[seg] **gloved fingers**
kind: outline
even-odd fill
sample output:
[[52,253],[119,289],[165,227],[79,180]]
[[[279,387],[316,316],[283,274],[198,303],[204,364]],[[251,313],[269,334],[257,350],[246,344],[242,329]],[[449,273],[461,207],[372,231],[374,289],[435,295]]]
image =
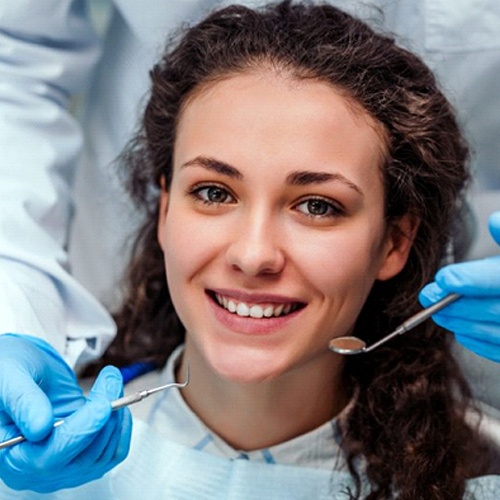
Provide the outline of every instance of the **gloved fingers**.
[[[107,366],[101,370],[89,394],[86,405],[87,412],[91,412],[95,417],[95,426],[89,428],[80,435],[84,438],[81,442],[85,447],[75,446],[75,453],[70,460],[74,460],[76,456],[88,449],[91,456],[90,458],[96,459],[101,453],[100,448],[104,448],[117,426],[119,421],[119,414],[114,414],[111,405],[111,401],[118,398],[123,395],[123,383],[121,374],[117,368],[111,366]],[[67,440],[68,444],[73,440],[78,441],[81,437],[74,431],[79,428],[80,422],[73,429],[65,426],[66,422],[55,431],[60,429],[62,438]],[[72,419],[77,418],[86,418],[77,412],[67,418],[68,424],[72,424]],[[96,411],[91,406],[92,402],[96,404]],[[95,445],[97,451],[91,452]]]
[[[423,308],[429,307],[449,294],[449,292],[443,289],[435,282],[431,282],[422,289],[419,294],[419,300]],[[446,306],[449,307],[454,304]]]
[[126,459],[128,455],[130,450],[133,426],[133,421],[131,412],[129,408],[123,408],[121,411],[122,415],[121,428],[121,432],[119,438],[112,461],[113,467],[121,462]]
[[6,426],[12,424],[12,419],[5,411],[1,411],[0,409],[0,428],[1,430],[1,426]]
[[45,387],[43,388],[47,393],[52,405],[55,418],[60,419],[72,414],[78,409],[85,404],[86,399],[81,388],[78,384],[78,382],[75,377],[75,380],[59,378],[57,373],[55,373],[51,376],[52,380],[49,388]]
[[105,427],[94,440],[93,444],[71,462],[71,467],[81,468],[86,465],[88,469],[88,464],[94,464],[98,466],[93,468],[96,474],[94,478],[100,477],[126,458],[129,452],[132,427],[131,423],[132,421],[130,411],[127,407],[114,412]]
[[123,428],[122,423],[123,419],[121,413],[130,413],[128,409],[124,409],[113,413],[105,427],[96,435],[92,443],[81,453],[73,460],[64,467],[64,475],[56,477],[52,475],[50,480],[42,484],[36,486],[36,491],[40,493],[48,493],[56,489],[76,487],[84,483],[98,479],[111,470],[125,458],[127,454],[120,453],[120,442],[123,440],[130,444],[131,429],[127,427]]
[[[49,438],[37,443],[23,442],[1,451],[0,456],[0,467],[2,480],[12,489],[21,490],[28,488],[38,492],[48,492],[68,486],[68,463],[92,442],[92,438],[96,432],[96,422],[101,425],[104,417],[110,413],[110,403],[101,395],[88,403],[72,415],[68,417],[60,427],[54,429]],[[79,485],[86,481],[84,477],[72,478],[81,481]],[[81,472],[85,475],[85,467]]]
[[127,407],[114,412],[116,415],[116,425],[111,434],[107,445],[99,457],[99,462],[106,464],[110,464],[110,469],[125,459],[128,454],[130,447],[132,424],[132,419],[130,411]]
[[23,442],[11,448],[5,460],[14,471],[32,468],[33,472],[40,471],[55,470],[65,466],[81,453],[86,448],[91,445],[95,437],[107,423],[112,411],[110,401],[122,392],[123,387],[119,371],[114,367],[109,370],[103,369],[93,386],[86,403],[74,413],[64,419],[64,423],[53,430],[50,436],[45,440],[39,443]]
[[500,297],[488,298],[473,298],[461,297],[456,302],[451,304],[432,317],[434,318],[438,316],[445,322],[449,322],[454,319],[458,320],[469,321],[474,324],[488,323],[496,325],[500,335]]
[[70,462],[75,465],[92,464],[100,463],[105,464],[114,453],[118,442],[121,429],[121,417],[120,412],[113,412],[106,424],[87,447],[77,456]]
[[[0,443],[1,443],[10,439],[19,436],[20,432],[17,426],[13,424],[11,419],[7,415],[7,417],[1,420],[0,427]],[[1,449],[0,452],[1,454]],[[1,473],[0,476],[1,478]]]
[[[130,444],[131,428],[128,424],[128,418],[124,418],[120,413],[131,415],[127,408],[113,413],[103,429],[95,435],[93,439],[85,449],[72,460],[67,463],[63,463],[58,466],[54,463],[38,461],[38,468],[34,465],[27,474],[26,469],[13,469],[10,462],[5,463],[9,468],[9,473],[3,480],[13,489],[25,489],[29,483],[29,488],[39,493],[48,493],[59,489],[76,487],[88,482],[98,479],[111,470],[118,464],[126,458]],[[36,480],[43,475],[44,481]],[[124,419],[125,425],[121,426]]]
[[498,295],[500,287],[500,256],[494,256],[483,259],[459,263],[446,266],[439,270],[435,277],[435,282],[443,289],[447,291],[473,296]]
[[[66,450],[66,455],[59,455],[59,463],[52,457],[38,457],[38,462],[32,473],[33,477],[38,476],[42,468],[48,480],[36,484],[29,487],[40,493],[47,493],[58,489],[74,487],[101,477],[126,458],[130,446],[132,423],[130,411],[126,408],[116,411],[111,411],[109,401],[123,395],[123,387],[121,375],[117,369],[112,367],[106,367],[100,374],[89,395],[89,400],[85,407],[77,412],[81,419],[84,408],[89,406],[94,400],[104,400],[109,410],[109,418],[99,430],[90,435],[83,449],[77,453],[70,453]],[[12,488],[16,484],[26,484],[26,476],[21,477],[15,474],[11,474],[10,480]],[[68,433],[70,428],[62,429],[69,423],[76,419],[76,414],[70,416],[64,424],[54,430],[54,436],[60,430],[64,430]],[[47,447],[51,445],[52,436],[47,442]],[[84,434],[81,427],[80,435]]]
[[21,433],[26,436],[28,440],[39,441],[46,437],[51,431],[53,423],[53,414],[66,415],[75,410],[85,401],[73,371],[56,351],[46,342],[40,339],[25,335],[8,333],[0,336],[0,409],[6,412],[12,419],[19,429],[17,433]]
[[[114,455],[114,450],[119,440],[119,436],[121,428],[122,412],[112,412],[110,403],[109,406],[109,414],[105,423],[96,431],[87,444],[84,450],[79,453],[71,461],[78,460],[88,463],[107,462],[106,455]],[[96,398],[103,398],[109,403],[115,399],[120,398],[123,394],[123,382],[121,374],[117,368],[110,366],[106,366],[99,374],[89,394],[89,400]]]
[[132,416],[129,408],[124,408],[114,412],[118,418],[116,431],[111,434],[111,438],[103,453],[99,458],[99,468],[92,468],[93,475],[92,479],[96,479],[107,473],[127,457],[130,449],[132,430]]
[[480,322],[475,321],[474,318],[470,319],[466,319],[451,317],[446,317],[439,314],[433,315],[433,320],[439,325],[457,335],[474,339],[479,342],[482,342],[500,347],[500,329],[499,324]]
[[101,395],[90,399],[83,407],[67,418],[61,426],[54,429],[49,438],[38,443],[24,442],[12,447],[5,458],[5,464],[13,470],[28,471],[35,475],[41,472],[54,471],[64,467],[88,446],[92,442],[95,435],[107,421],[111,411],[109,402]]
[[457,334],[455,337],[458,342],[462,345],[468,349],[481,356],[496,362],[500,362],[500,353],[498,347],[498,343],[490,343],[470,337],[465,335]]
[[[129,408],[123,408],[112,412],[110,422],[102,432],[107,434],[102,437],[102,443],[107,442],[106,446],[102,446],[102,452],[95,456],[100,462],[112,464],[110,468],[124,460],[128,454],[130,446],[132,427],[132,417]],[[120,371],[113,367],[105,367],[100,374],[108,373],[118,385],[118,387],[112,387],[111,392],[106,392],[108,399],[113,400],[123,396],[123,379]]]
[[[132,428],[132,417],[129,408],[123,408],[112,412],[110,421],[101,432],[102,436],[99,437],[100,446],[95,446],[93,459],[101,464],[102,470],[96,478],[101,476],[109,470],[125,459],[128,454],[130,447]],[[115,367],[105,367],[101,372],[100,376],[104,373],[108,373],[118,385],[119,390],[115,388],[115,392],[107,392],[107,397],[112,400],[117,398],[123,396],[123,379],[121,373]],[[105,470],[105,463],[107,466]]]
[[[28,374],[22,366],[7,361],[0,363],[0,407],[4,413],[2,423],[7,421],[6,414],[18,428],[17,434],[21,433],[31,441],[40,441],[50,433],[53,423],[53,414],[51,402],[47,396],[40,388],[29,373]],[[0,435],[4,433],[0,427]]]
[[499,211],[490,215],[489,220],[489,229],[492,236],[495,241],[499,246],[500,244],[500,211]]
[[[448,265],[439,270],[435,277],[435,281],[443,290],[472,296],[496,296],[500,299],[499,295],[500,283],[500,255],[496,255],[488,258]],[[496,243],[500,245],[500,211],[492,214],[489,219],[489,228],[492,236]]]

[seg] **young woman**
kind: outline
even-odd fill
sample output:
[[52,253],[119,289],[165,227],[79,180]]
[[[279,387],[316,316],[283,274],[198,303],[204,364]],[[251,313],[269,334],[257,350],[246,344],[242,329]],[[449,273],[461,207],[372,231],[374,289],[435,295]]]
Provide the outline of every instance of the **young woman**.
[[[461,198],[467,179],[467,151],[452,110],[429,71],[419,59],[364,24],[331,6],[285,2],[255,10],[235,6],[218,11],[185,32],[151,72],[152,87],[141,130],[125,156],[131,192],[146,217],[135,247],[124,306],[116,315],[120,333],[102,362],[122,365],[142,359],[165,367],[164,376],[183,378],[188,360],[192,379],[181,395],[173,389],[153,407],[146,433],[137,438],[130,458],[110,476],[114,494],[125,494],[124,484],[150,484],[167,498],[343,498],[458,499],[469,493],[493,499],[494,477],[467,482],[488,472],[489,451],[465,418],[472,405],[470,392],[450,352],[450,336],[431,321],[369,354],[345,358],[328,350],[330,339],[352,334],[374,343],[418,309],[417,293],[432,278],[457,235]],[[161,449],[161,438],[171,444]]]

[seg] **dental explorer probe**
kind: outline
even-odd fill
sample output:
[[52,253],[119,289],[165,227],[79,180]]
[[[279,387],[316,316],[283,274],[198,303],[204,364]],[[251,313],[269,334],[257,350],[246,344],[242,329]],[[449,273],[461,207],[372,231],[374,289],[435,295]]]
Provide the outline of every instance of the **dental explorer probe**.
[[434,314],[453,302],[459,298],[459,294],[453,293],[448,295],[428,308],[422,310],[412,316],[397,327],[394,331],[373,344],[367,347],[363,340],[353,336],[346,336],[333,339],[329,342],[329,349],[334,352],[345,355],[349,355],[366,353],[371,351],[395,337],[411,330]]
[[[177,383],[177,382],[167,384],[149,389],[136,392],[119,398],[115,400],[111,401],[111,407],[113,411],[139,402],[153,394],[175,387],[180,388],[186,387],[189,383],[190,378],[189,363],[187,360],[186,367],[186,376],[184,382]],[[17,444],[26,440],[26,438],[22,435],[12,438],[0,443],[0,450]],[[55,421],[53,428],[58,427],[64,423],[64,419]]]

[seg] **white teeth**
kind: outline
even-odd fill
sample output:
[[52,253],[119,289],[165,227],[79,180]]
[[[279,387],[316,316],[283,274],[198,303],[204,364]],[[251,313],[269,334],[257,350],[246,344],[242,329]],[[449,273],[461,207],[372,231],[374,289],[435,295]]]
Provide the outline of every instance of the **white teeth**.
[[246,317],[250,315],[250,310],[248,306],[245,303],[241,302],[239,302],[236,311],[237,315],[241,316]]
[[250,316],[254,318],[261,318],[264,316],[264,312],[262,307],[257,305],[253,305],[250,309]]
[[273,313],[275,317],[276,317],[280,316],[283,311],[284,307],[283,305],[279,305],[274,309],[274,313]]
[[266,318],[272,317],[274,312],[274,308],[271,306],[269,306],[265,308],[263,312],[264,317],[268,317]]
[[237,302],[215,293],[215,298],[220,305],[230,312],[242,317],[249,317],[260,319],[264,317],[266,318],[277,317],[288,314],[295,309],[294,304],[289,303],[285,304],[281,304],[274,306],[269,304],[265,306],[257,305],[259,304],[248,305],[243,302]]

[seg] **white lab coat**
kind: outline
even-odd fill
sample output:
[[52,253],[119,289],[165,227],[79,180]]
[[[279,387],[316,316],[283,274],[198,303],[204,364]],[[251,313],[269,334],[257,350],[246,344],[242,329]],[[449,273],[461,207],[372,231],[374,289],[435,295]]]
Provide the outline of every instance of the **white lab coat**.
[[[102,38],[95,33],[87,11],[91,0],[0,0],[0,333],[10,331],[33,334],[46,338],[74,365],[100,354],[116,332],[108,310],[118,299],[118,283],[127,255],[127,237],[134,232],[138,219],[119,182],[114,161],[137,125],[148,84],[148,71],[162,51],[168,33],[183,21],[201,18],[216,0],[115,0],[109,3],[109,26]],[[479,234],[471,255],[475,257],[498,251],[486,235],[485,214],[500,209],[500,88],[500,2],[493,0],[371,0],[381,11],[352,0],[337,0],[332,2],[398,34],[400,42],[421,54],[440,77],[444,87],[455,104],[475,152],[474,167],[477,173],[473,201],[478,210]],[[73,96],[89,95],[83,106]],[[101,6],[105,2],[94,0],[94,5]]]
[[[123,244],[133,225],[132,211],[120,187],[113,161],[131,135],[138,118],[141,99],[147,88],[149,68],[160,54],[169,31],[194,15],[201,15],[212,0],[150,0],[146,3],[136,0],[116,0],[112,5],[110,27],[103,41],[95,32],[89,14],[90,0],[66,0],[0,0],[0,332],[30,333],[48,339],[73,366],[100,354],[115,334],[115,326],[106,308],[115,300],[114,291],[125,260]],[[89,98],[79,123],[73,116],[79,101],[74,99],[90,88]]]

